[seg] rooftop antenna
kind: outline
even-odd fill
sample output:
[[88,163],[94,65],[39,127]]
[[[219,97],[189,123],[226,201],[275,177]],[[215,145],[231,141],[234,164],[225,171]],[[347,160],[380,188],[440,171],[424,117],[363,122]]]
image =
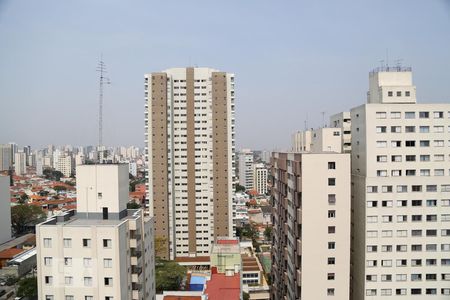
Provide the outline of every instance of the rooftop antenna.
[[98,131],[99,129],[98,138],[98,147],[101,147],[103,144],[103,104],[104,88],[104,84],[110,84],[110,82],[109,78],[105,77],[106,72],[107,73],[106,69],[106,65],[103,60],[102,53],[96,70],[96,71],[100,73],[99,82],[99,108]]
[[387,48],[386,51],[386,68],[389,68],[389,53]]
[[325,111],[323,111],[321,112],[322,116],[322,124],[323,128],[327,127],[325,125]]
[[400,72],[402,65],[402,59],[397,59],[396,61],[395,59],[396,67]]
[[305,131],[308,130],[308,115],[306,112],[306,118],[304,124],[305,122]]

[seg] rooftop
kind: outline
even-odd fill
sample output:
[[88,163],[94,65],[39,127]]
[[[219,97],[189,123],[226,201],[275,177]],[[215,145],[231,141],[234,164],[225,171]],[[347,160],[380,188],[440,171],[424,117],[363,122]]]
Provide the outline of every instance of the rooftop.
[[232,276],[227,276],[224,274],[211,274],[211,280],[208,281],[205,293],[208,297],[208,300],[239,300],[241,295],[240,282],[240,275],[236,274]]

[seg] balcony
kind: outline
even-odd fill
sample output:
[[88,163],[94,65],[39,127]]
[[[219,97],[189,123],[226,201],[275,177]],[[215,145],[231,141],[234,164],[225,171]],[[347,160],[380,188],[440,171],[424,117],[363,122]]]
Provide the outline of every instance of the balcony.
[[302,281],[301,270],[299,269],[298,268],[296,272],[297,286],[301,286],[301,279]]
[[132,283],[138,283],[139,281],[139,275],[137,274],[132,274],[131,279]]
[[132,293],[132,300],[137,300],[141,299],[139,297],[139,291],[135,290],[133,290]]
[[135,239],[130,239],[129,243],[129,247],[132,248],[137,248],[137,240]]
[[133,256],[131,258],[131,265],[133,266],[137,266],[138,265],[138,261],[137,257]]
[[296,218],[297,216],[296,220],[298,224],[301,224],[302,222],[302,210],[303,209],[299,208],[297,210],[297,214]]
[[302,243],[300,239],[297,239],[297,254],[300,255],[301,255],[302,251]]
[[297,185],[296,189],[297,191],[301,191],[302,189],[302,177],[297,177]]

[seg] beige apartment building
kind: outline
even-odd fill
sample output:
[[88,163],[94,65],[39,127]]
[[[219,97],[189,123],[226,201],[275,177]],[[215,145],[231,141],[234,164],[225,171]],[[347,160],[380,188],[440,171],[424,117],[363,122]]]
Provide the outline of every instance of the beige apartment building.
[[330,127],[337,128],[341,128],[341,133],[342,131],[341,138],[342,152],[347,153],[351,152],[351,119],[350,112],[340,112],[342,113],[335,114],[330,117]]
[[10,176],[4,176],[0,175],[0,229],[1,227],[0,234],[0,244],[3,244],[11,239],[11,219],[10,184]]
[[258,163],[253,165],[253,189],[257,191],[259,195],[263,195],[267,193],[267,181],[268,171],[265,165],[261,163]]
[[245,187],[246,190],[250,190],[254,188],[254,156],[253,152],[249,149],[242,149],[239,153],[239,159],[238,157],[239,165],[239,184],[244,187]]
[[155,235],[166,242],[165,258],[200,256],[208,256],[212,245],[218,236],[235,236],[235,229],[233,221],[234,181],[234,154],[235,150],[234,139],[234,75],[208,68],[173,68],[164,71],[145,75],[145,123],[147,175],[149,210],[155,217]]
[[353,228],[352,259],[352,291],[353,299],[450,299],[450,104],[416,104],[416,88],[413,84],[411,68],[380,68],[371,72],[369,78],[369,90],[367,104],[351,109],[352,187]]
[[[350,154],[339,153],[342,146],[338,143],[331,151],[281,153],[274,152],[272,156],[272,165],[271,174],[273,182],[272,192],[273,217],[272,266],[272,282],[271,299],[349,299],[350,293]],[[341,131],[334,129],[337,133]]]
[[128,201],[128,164],[77,165],[77,211],[71,210],[56,216],[36,226],[38,285],[39,300],[101,300],[124,299],[142,300],[155,299],[154,266],[154,246],[153,219],[145,216],[143,210],[128,210],[126,206]]

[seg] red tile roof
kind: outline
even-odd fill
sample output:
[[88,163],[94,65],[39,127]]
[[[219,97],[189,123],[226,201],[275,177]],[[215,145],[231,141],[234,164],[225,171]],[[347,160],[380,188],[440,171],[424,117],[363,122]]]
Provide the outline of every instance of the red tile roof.
[[241,295],[240,284],[240,275],[236,274],[232,276],[227,276],[224,274],[211,274],[211,280],[206,282],[206,287],[205,294],[208,295],[208,300],[239,300]]
[[9,248],[11,249],[7,249],[0,252],[0,259],[11,259],[17,255],[25,251],[25,250],[17,248]]

